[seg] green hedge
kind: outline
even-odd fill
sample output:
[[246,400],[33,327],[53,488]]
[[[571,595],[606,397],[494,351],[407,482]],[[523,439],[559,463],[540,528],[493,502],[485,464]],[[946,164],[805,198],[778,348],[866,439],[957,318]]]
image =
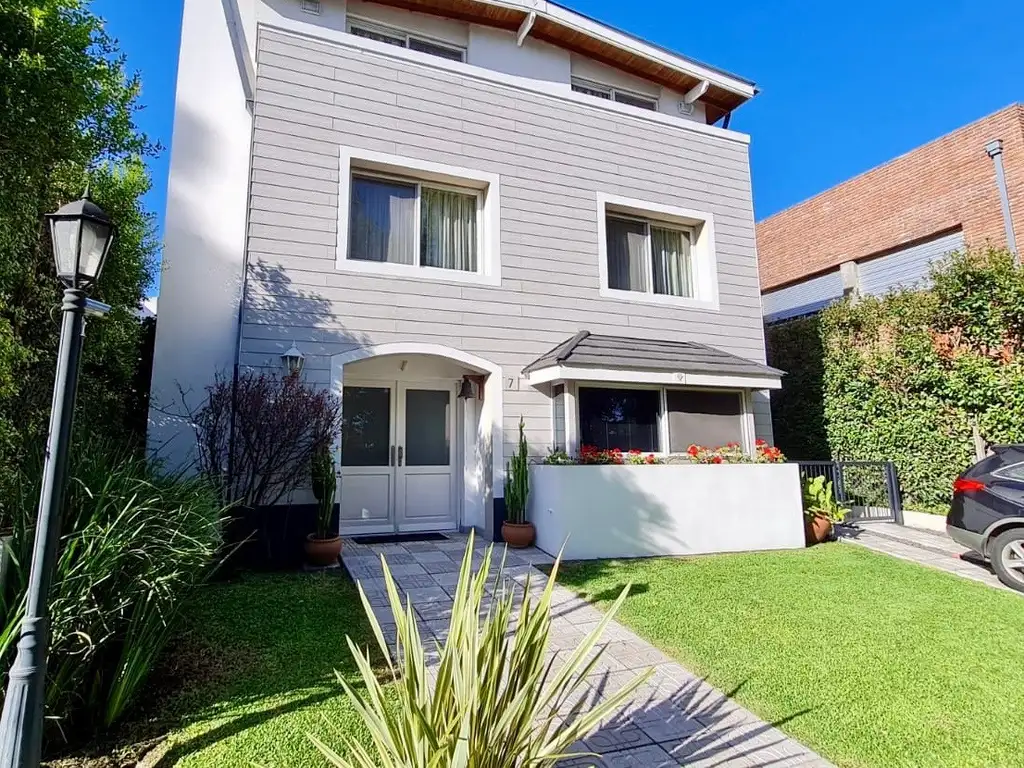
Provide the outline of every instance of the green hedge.
[[942,512],[947,507],[953,478],[975,459],[971,424],[976,422],[983,438],[990,443],[1024,442],[1024,271],[1007,251],[989,250],[955,254],[932,272],[932,290],[906,291],[832,305],[818,317],[768,328],[768,346],[771,363],[789,372],[781,394],[772,401],[777,444],[793,458],[885,459],[896,462],[907,507]]

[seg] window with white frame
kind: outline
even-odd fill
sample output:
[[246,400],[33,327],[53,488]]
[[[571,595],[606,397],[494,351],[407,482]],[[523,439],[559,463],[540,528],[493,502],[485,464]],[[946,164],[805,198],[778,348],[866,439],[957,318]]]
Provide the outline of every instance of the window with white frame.
[[747,414],[743,392],[707,389],[684,389],[660,387],[590,386],[580,384],[577,389],[579,444],[606,450],[616,449],[660,453],[683,453],[693,444],[716,448],[733,442],[748,447],[746,420]]
[[350,19],[348,26],[348,32],[356,36],[377,41],[459,62],[465,61],[465,49],[450,43],[433,40],[414,33],[409,33],[399,29],[373,22],[367,22],[360,19]]
[[693,269],[691,251],[692,232],[690,228],[614,213],[607,213],[605,223],[607,270],[607,286],[611,289],[680,297],[694,297]]
[[658,99],[586,80],[573,77],[571,81],[571,87],[573,91],[600,98],[630,105],[636,107],[653,111],[658,111]]
[[712,213],[685,209],[660,203],[608,195],[599,192],[597,196],[598,210],[598,262],[601,296],[623,300],[667,304],[714,311],[719,309],[717,266],[713,217]]
[[347,258],[351,260],[472,272],[479,271],[481,191],[356,170],[352,174]]

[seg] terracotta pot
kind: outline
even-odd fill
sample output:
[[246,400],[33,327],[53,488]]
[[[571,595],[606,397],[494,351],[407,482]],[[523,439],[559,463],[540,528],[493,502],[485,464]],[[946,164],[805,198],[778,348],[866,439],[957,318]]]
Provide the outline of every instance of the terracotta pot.
[[816,515],[812,518],[805,517],[805,537],[807,546],[811,546],[822,543],[829,538],[832,530],[832,523],[826,516]]
[[342,540],[340,536],[323,539],[317,538],[315,534],[309,534],[304,545],[307,563],[314,567],[326,567],[337,565],[342,549]]
[[535,537],[535,529],[533,524],[529,522],[520,524],[516,523],[512,523],[505,521],[502,525],[502,537],[509,547],[516,548],[526,548],[533,544]]

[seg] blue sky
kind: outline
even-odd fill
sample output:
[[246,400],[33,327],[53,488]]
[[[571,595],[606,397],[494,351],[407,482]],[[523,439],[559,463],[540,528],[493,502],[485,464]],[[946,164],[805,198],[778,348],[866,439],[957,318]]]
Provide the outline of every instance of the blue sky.
[[[752,134],[751,156],[756,216],[758,220],[1015,101],[1024,101],[1024,58],[1020,35],[1024,25],[1024,4],[1018,0],[975,1],[959,0],[865,0],[855,3],[737,0],[729,4],[681,2],[677,0],[568,0],[567,4],[581,12],[698,59],[755,80],[763,92],[733,116],[732,128]],[[142,73],[144,110],[139,117],[140,126],[168,149],[152,164],[155,185],[146,203],[161,218],[164,211],[182,0],[93,0],[93,6],[127,55],[129,67]]]

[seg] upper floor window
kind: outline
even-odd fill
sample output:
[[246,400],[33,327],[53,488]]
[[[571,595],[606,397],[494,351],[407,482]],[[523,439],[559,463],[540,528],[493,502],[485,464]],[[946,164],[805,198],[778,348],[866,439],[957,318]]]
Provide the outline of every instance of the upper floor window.
[[601,296],[609,298],[668,304],[713,310],[718,310],[718,288],[713,215],[709,212],[698,212],[657,203],[610,196],[598,193],[598,251]]
[[465,60],[465,50],[458,46],[429,39],[422,36],[376,23],[365,22],[361,20],[351,19],[347,29],[353,35],[425,53],[447,59],[461,62]]
[[691,256],[691,231],[680,227],[609,213],[606,220],[606,247],[608,287],[612,289],[681,297],[693,297],[693,284]]
[[342,270],[395,277],[500,285],[500,177],[493,174],[433,162],[344,147],[340,151],[340,168],[337,267]]
[[572,78],[571,85],[573,91],[654,111],[658,111],[658,99],[622,90],[614,87],[608,86],[577,78]]
[[348,259],[477,272],[480,193],[475,190],[465,190],[395,178],[359,174],[353,176],[352,183],[348,251]]

